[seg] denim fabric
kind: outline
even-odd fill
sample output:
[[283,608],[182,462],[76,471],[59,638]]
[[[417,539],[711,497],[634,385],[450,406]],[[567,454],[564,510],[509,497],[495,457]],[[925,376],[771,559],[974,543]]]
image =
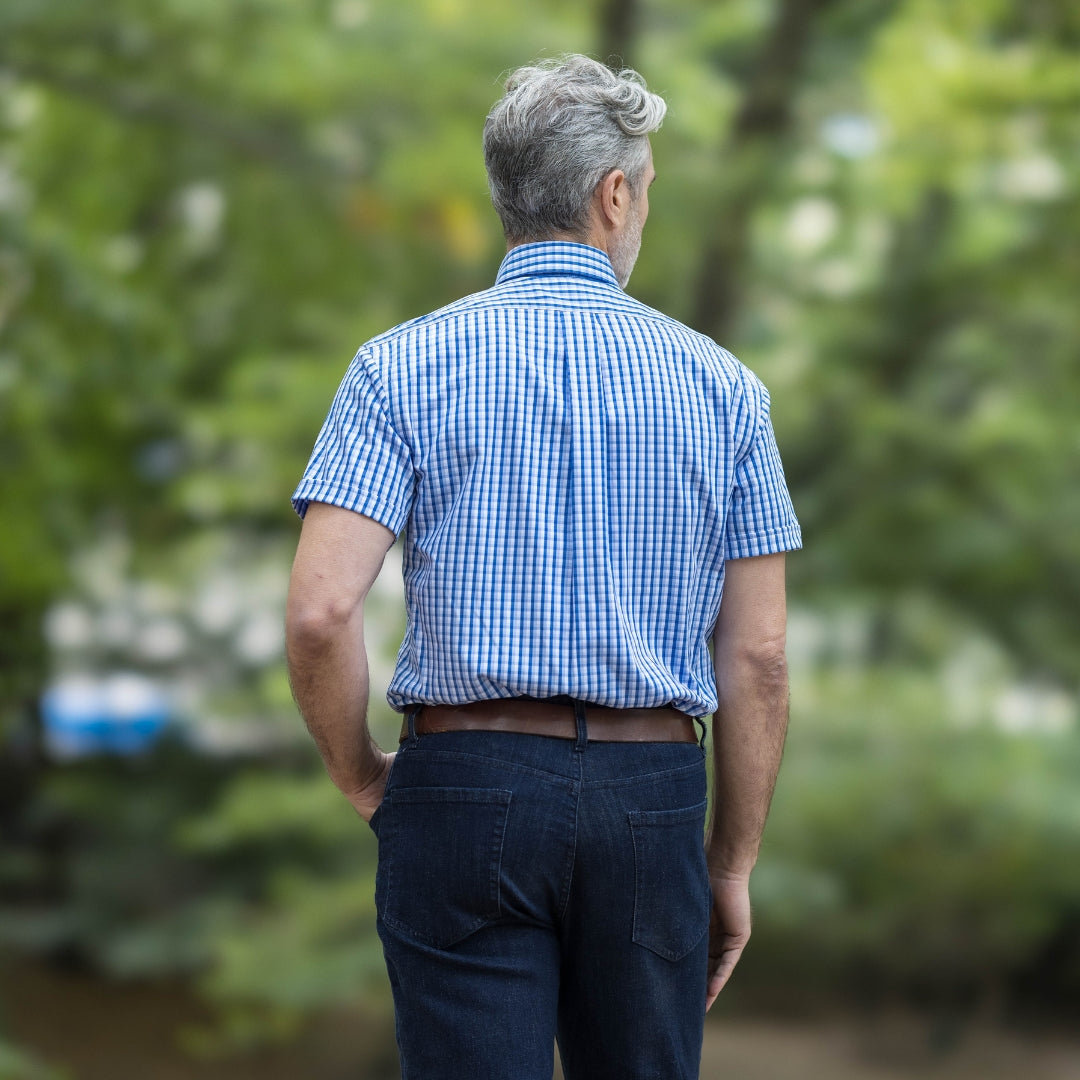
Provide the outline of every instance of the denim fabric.
[[594,743],[508,733],[454,732],[415,737],[403,744],[396,757],[383,802],[371,823],[380,841],[376,896],[379,929],[394,997],[403,1080],[551,1080],[556,1036],[567,1080],[685,1080],[698,1077],[705,999],[710,893],[703,848],[706,786],[703,749],[695,744]]

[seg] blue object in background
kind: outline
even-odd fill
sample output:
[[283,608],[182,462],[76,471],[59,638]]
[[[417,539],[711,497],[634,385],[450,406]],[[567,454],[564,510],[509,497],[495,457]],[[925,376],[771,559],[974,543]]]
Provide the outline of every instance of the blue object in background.
[[45,745],[50,755],[62,759],[71,759],[95,754],[132,755],[148,750],[158,741],[172,719],[172,706],[166,693],[152,680],[134,673],[115,673],[101,677],[81,675],[64,677],[53,683],[44,693],[41,702]]

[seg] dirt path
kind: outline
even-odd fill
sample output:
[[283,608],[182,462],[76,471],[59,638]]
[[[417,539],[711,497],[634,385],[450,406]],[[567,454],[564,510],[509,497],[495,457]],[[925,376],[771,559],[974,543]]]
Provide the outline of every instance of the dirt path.
[[936,1053],[929,1049],[925,1025],[902,1019],[877,1023],[870,1030],[849,1020],[810,1024],[759,1020],[721,1019],[709,1025],[703,1056],[702,1080],[725,1078],[741,1080],[961,1080],[1080,1080],[1080,1044],[1048,1039],[1029,1039],[993,1031],[973,1031],[947,1053]]
[[[72,1080],[344,1080],[394,1080],[397,1074],[390,1024],[353,1013],[327,1018],[311,1026],[295,1043],[240,1058],[198,1061],[183,1052],[182,1032],[207,1019],[200,1005],[180,986],[112,984],[86,975],[59,972],[36,965],[6,964],[0,982],[0,1042],[5,1037],[67,1070]],[[719,1017],[707,1023],[701,1080],[1080,1080],[1080,1039],[1029,1038],[993,1031],[970,1031],[945,1055],[929,1050],[926,1025],[911,1019],[878,1020],[871,1027],[846,1018],[817,1022]]]

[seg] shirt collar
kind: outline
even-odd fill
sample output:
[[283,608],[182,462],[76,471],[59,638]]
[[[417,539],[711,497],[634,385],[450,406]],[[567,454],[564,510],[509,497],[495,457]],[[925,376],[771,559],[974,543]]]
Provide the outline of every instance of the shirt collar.
[[582,243],[559,241],[543,241],[516,246],[508,252],[503,260],[496,281],[497,285],[520,278],[539,276],[572,276],[592,279],[619,287],[610,261],[606,253],[599,249]]

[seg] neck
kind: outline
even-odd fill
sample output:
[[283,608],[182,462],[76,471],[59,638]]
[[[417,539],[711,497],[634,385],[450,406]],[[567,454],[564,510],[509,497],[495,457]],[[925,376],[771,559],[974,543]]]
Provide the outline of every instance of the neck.
[[523,246],[527,244],[548,241],[566,242],[584,244],[598,249],[606,254],[610,254],[607,237],[604,232],[593,224],[586,232],[554,231],[546,235],[517,240],[507,240],[507,252],[518,246]]

